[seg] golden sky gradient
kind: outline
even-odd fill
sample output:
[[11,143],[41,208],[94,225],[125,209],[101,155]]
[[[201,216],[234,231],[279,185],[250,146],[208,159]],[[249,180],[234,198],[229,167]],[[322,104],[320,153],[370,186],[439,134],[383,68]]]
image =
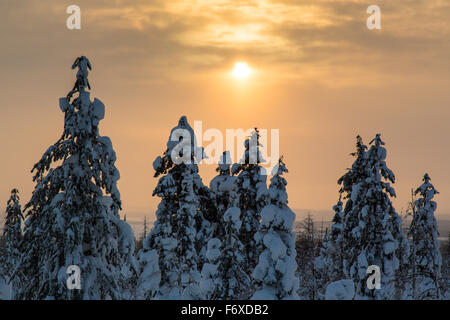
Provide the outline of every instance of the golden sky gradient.
[[[117,166],[121,173],[119,184],[125,213],[134,219],[153,218],[158,199],[151,196],[156,181],[153,177],[152,160],[164,151],[170,130],[184,113],[190,122],[201,119],[204,128],[232,129],[249,128],[280,129],[280,148],[289,169],[288,186],[291,207],[295,209],[329,210],[329,219],[338,196],[337,180],[353,162],[348,153],[353,152],[356,134],[361,134],[367,144],[380,131],[388,149],[387,163],[397,176],[396,190],[398,197],[394,202],[398,211],[405,207],[411,188],[418,186],[424,173],[428,172],[440,194],[437,198],[439,215],[450,214],[450,143],[449,139],[450,97],[450,2],[446,0],[272,0],[200,0],[196,1],[178,0],[117,1],[109,0],[50,0],[30,1],[4,0],[0,2],[0,147],[0,200],[5,204],[13,187],[20,188],[24,204],[29,199],[33,186],[30,170],[45,150],[59,138],[63,127],[63,115],[58,106],[58,98],[66,95],[75,82],[75,72],[69,69],[76,56],[87,55],[94,67],[89,77],[94,96],[106,103],[106,116],[100,127],[100,134],[110,136],[118,157]],[[366,29],[367,7],[376,3],[381,7],[382,31]],[[66,8],[73,3],[81,7],[81,30],[68,30]],[[253,71],[248,79],[238,81],[229,75],[236,61],[245,61]],[[216,165],[201,165],[201,176],[208,185]]]

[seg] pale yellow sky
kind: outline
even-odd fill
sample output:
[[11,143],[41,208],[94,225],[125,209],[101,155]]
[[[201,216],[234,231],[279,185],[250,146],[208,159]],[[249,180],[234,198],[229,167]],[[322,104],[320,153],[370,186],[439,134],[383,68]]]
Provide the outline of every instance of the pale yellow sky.
[[[353,162],[349,154],[353,151],[356,135],[360,134],[367,143],[380,131],[387,145],[389,166],[397,176],[396,189],[398,197],[394,202],[398,211],[405,207],[412,187],[418,186],[424,173],[428,172],[440,194],[437,198],[439,214],[450,213],[450,148],[448,122],[450,114],[450,23],[450,2],[446,0],[393,0],[389,1],[329,0],[235,1],[201,0],[93,1],[81,0],[25,1],[5,0],[0,3],[0,85],[1,89],[0,112],[0,201],[6,203],[11,187],[21,189],[23,203],[29,199],[33,186],[30,170],[45,150],[59,138],[63,125],[63,116],[58,107],[58,98],[65,95],[73,86],[75,75],[70,66],[78,55],[87,55],[94,67],[89,77],[94,96],[106,103],[106,117],[101,123],[101,134],[110,136],[118,157],[117,166],[121,173],[119,184],[125,213],[136,220],[145,215],[152,219],[159,199],[150,196],[157,180],[153,178],[152,160],[163,152],[170,130],[184,113],[190,122],[202,120],[204,128],[232,129],[256,127],[280,130],[280,153],[284,155],[289,170],[288,189],[291,208],[330,211],[337,199],[337,180]],[[367,7],[373,4],[381,5],[382,31],[366,29]],[[81,30],[68,30],[66,8],[73,3],[81,7]],[[247,80],[237,81],[228,75],[236,61],[246,61],[253,71]],[[201,165],[201,174],[205,184],[209,183],[216,167]]]

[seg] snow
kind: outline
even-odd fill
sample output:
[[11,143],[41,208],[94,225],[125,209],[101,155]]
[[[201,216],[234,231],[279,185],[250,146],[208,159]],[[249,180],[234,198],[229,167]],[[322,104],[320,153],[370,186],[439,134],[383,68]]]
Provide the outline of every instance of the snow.
[[[256,201],[264,199],[264,197],[266,197],[268,192],[266,183],[265,181],[261,181],[256,184]],[[280,199],[280,201],[286,201],[287,199],[287,195],[285,199]]]
[[359,184],[355,184],[357,185],[353,185],[352,190],[351,196],[350,199],[354,202],[356,201],[359,195],[361,189],[361,185]]
[[7,284],[5,279],[1,278],[0,279],[0,300],[10,300],[11,298],[11,293],[12,289],[11,285]]
[[364,278],[366,274],[366,270],[368,266],[368,263],[365,250],[364,252],[363,250],[358,256],[357,259],[358,274],[360,278]]
[[270,256],[270,252],[268,251],[263,251],[259,257],[259,262],[255,269],[254,268],[253,275],[254,279],[262,281],[266,277],[269,267]]
[[216,284],[215,282],[217,281],[216,277],[218,276],[218,268],[219,264],[205,263],[202,270],[200,284],[199,283],[199,288],[202,294],[206,299],[210,297],[210,296],[214,291]]
[[285,256],[287,248],[286,247],[280,238],[272,232],[268,232],[263,238],[263,242],[265,246],[265,247],[269,249],[271,253],[272,260],[276,261],[281,257]]
[[397,248],[397,243],[395,242],[386,242],[384,245],[384,253],[386,254],[390,254],[394,252]]
[[194,283],[190,283],[184,290],[181,296],[181,300],[197,300],[201,299],[201,291],[199,285]]
[[252,300],[277,300],[276,291],[276,289],[272,287],[266,287],[264,288],[256,291],[252,298]]
[[271,225],[278,227],[282,227],[286,229],[293,229],[293,224],[295,220],[295,213],[290,209],[288,207],[284,208],[279,208],[274,205],[268,205],[262,209],[261,214],[261,225],[267,227]]
[[210,262],[214,262],[218,260],[221,254],[220,248],[221,246],[221,241],[215,237],[208,242],[207,247],[206,257]]
[[334,282],[333,282],[328,285],[326,289],[325,298],[325,300],[351,300],[354,298],[355,294],[355,288],[354,284],[352,280],[342,280]]
[[275,217],[275,215],[277,211],[277,207],[273,205],[269,205],[265,207],[264,207],[261,212],[261,217],[262,221],[261,222],[263,226],[270,226],[270,225],[273,221]]
[[[99,99],[95,98],[94,99],[92,106],[93,104],[93,115],[97,120],[98,121],[104,119],[105,115],[105,106]],[[98,125],[98,122],[97,123]]]
[[133,255],[135,250],[135,245],[134,234],[132,229],[130,225],[125,221],[118,219],[117,224],[120,230],[120,241],[119,239],[120,249],[121,253],[125,255]]
[[140,263],[144,265],[144,267],[140,276],[138,292],[138,298],[144,298],[146,293],[151,292],[155,292],[158,290],[161,278],[161,275],[158,264],[158,255],[155,249],[147,252],[141,252],[139,257]]
[[67,98],[65,97],[59,99],[59,103],[61,111],[65,113],[69,108],[70,106],[70,104]]
[[211,190],[220,193],[232,192],[234,190],[236,177],[227,175],[218,175],[212,179],[210,184]]
[[241,212],[239,208],[235,207],[231,207],[225,212],[224,217],[224,222],[231,222],[235,229],[238,230],[241,228],[241,224],[240,217]]

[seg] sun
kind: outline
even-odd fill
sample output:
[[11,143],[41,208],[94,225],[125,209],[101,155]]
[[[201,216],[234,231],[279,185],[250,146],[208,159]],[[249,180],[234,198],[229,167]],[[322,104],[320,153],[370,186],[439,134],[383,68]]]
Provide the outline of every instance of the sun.
[[233,69],[232,74],[236,79],[244,79],[248,78],[251,73],[251,69],[250,68],[246,62],[236,62]]

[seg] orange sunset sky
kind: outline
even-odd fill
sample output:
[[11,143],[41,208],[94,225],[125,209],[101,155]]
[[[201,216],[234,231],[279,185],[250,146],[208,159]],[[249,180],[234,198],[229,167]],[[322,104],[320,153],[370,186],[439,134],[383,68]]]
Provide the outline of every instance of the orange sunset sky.
[[[61,136],[64,119],[57,102],[74,86],[75,72],[69,68],[77,56],[86,55],[94,67],[89,77],[93,96],[106,104],[106,117],[100,124],[100,133],[111,137],[118,159],[116,164],[121,174],[119,184],[125,213],[132,220],[141,220],[145,214],[152,221],[159,199],[151,196],[157,181],[153,176],[152,160],[163,153],[171,129],[183,114],[191,121],[201,120],[204,128],[231,129],[255,127],[280,130],[280,150],[290,171],[287,177],[290,207],[297,210],[327,210],[323,217],[330,220],[338,194],[337,180],[351,164],[356,135],[360,134],[367,143],[380,132],[388,150],[387,165],[397,174],[395,187],[398,197],[393,201],[398,211],[406,207],[411,188],[418,187],[425,172],[429,173],[437,189],[438,215],[450,214],[450,152],[449,129],[450,107],[450,0],[259,0],[190,0],[148,0],[144,1],[84,0],[23,1],[1,0],[0,5],[0,204],[4,206],[13,187],[20,188],[23,204],[28,201],[34,186],[30,170],[46,149]],[[81,30],[68,30],[66,8],[73,3],[81,7]],[[381,7],[381,30],[367,30],[367,7],[374,4]],[[230,74],[236,62],[246,62],[251,70],[249,77],[238,79]],[[208,185],[217,165],[200,165],[200,175]]]

